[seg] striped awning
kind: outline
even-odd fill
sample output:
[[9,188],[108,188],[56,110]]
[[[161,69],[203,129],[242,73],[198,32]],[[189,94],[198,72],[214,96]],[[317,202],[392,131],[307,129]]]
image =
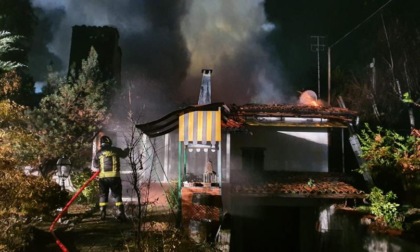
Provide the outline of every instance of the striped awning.
[[215,103],[203,105],[198,105],[190,106],[174,111],[159,119],[151,122],[136,125],[136,127],[146,134],[147,136],[152,137],[157,137],[171,132],[175,130],[179,127],[179,117],[185,114],[196,111],[216,111],[220,108],[224,108],[225,104],[218,102],[220,103]]
[[179,141],[184,143],[186,145],[191,144],[195,145],[200,144],[209,145],[207,144],[215,145],[216,143],[221,141],[221,112],[220,108],[216,111],[195,111],[184,114],[179,116]]

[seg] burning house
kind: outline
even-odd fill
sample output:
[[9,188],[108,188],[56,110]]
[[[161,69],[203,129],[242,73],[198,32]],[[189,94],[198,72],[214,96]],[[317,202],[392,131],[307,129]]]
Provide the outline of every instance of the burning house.
[[[231,233],[229,240],[231,251],[312,251],[318,240],[320,233],[332,233],[339,236],[340,230],[331,231],[325,221],[320,219],[324,212],[331,213],[331,206],[336,203],[344,204],[349,201],[353,202],[366,196],[356,185],[363,185],[363,181],[348,174],[353,169],[351,159],[355,158],[348,141],[348,127],[355,122],[357,114],[347,109],[320,105],[311,92],[303,92],[299,104],[288,105],[274,104],[249,104],[241,105],[217,103],[204,102],[200,97],[198,105],[190,106],[173,112],[155,121],[136,126],[158,145],[159,153],[155,153],[163,162],[162,172],[170,179],[176,179],[181,193],[181,204],[182,224],[196,235],[200,223],[207,226],[210,233],[214,231],[212,223],[217,227],[222,213],[229,213],[231,220],[229,226]],[[202,92],[209,84],[210,71],[203,71]],[[211,174],[207,171],[211,164]]]

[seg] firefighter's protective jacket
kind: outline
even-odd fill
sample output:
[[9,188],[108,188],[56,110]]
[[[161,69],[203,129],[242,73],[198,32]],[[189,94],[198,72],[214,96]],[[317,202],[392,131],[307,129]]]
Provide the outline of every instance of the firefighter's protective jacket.
[[96,168],[101,170],[99,177],[101,178],[116,177],[120,177],[120,158],[124,158],[128,156],[129,150],[128,148],[124,150],[120,148],[112,146],[103,146],[97,153],[93,161],[93,166]]

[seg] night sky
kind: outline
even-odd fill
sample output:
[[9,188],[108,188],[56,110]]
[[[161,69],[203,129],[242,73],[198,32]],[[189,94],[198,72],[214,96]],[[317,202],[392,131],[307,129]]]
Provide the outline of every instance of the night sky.
[[[320,0],[316,1],[302,0],[287,1],[283,0],[195,0],[163,0],[159,1],[123,0],[88,1],[84,0],[32,0],[39,22],[35,32],[33,49],[30,56],[30,67],[36,80],[43,80],[46,75],[46,65],[53,63],[54,69],[66,72],[70,49],[71,29],[73,25],[114,26],[120,31],[120,45],[122,49],[122,66],[123,84],[130,87],[138,107],[164,113],[177,106],[197,103],[202,68],[214,69],[212,80],[212,101],[241,104],[250,102],[271,103],[290,103],[296,100],[300,91],[317,88],[317,53],[311,50],[311,36],[325,36],[324,45],[328,45],[335,42],[389,0]],[[333,67],[350,68],[355,61],[369,64],[369,52],[375,49],[372,41],[376,35],[372,31],[380,25],[380,15],[376,15],[332,48]],[[394,0],[383,9],[385,17],[402,16],[408,19],[416,19],[417,0]],[[326,89],[326,48],[320,54],[321,90]]]
[[[390,22],[396,19],[408,19],[418,22],[419,18],[415,17],[416,13],[420,10],[418,1],[395,1],[384,0],[380,1],[368,0],[361,1],[331,0],[305,1],[306,0],[286,1],[267,0],[265,4],[268,19],[276,24],[278,28],[269,38],[276,46],[278,56],[284,62],[285,70],[292,85],[297,88],[316,88],[317,74],[317,56],[315,51],[311,51],[311,47],[314,43],[310,36],[324,36],[325,49],[320,52],[321,64],[321,83],[326,83],[327,65],[327,46],[334,44],[331,50],[332,60],[332,68],[339,67],[343,69],[351,70],[354,64],[362,64],[369,65],[375,54],[377,34],[382,28],[381,13],[383,14],[385,22]],[[383,6],[382,12],[374,13]]]

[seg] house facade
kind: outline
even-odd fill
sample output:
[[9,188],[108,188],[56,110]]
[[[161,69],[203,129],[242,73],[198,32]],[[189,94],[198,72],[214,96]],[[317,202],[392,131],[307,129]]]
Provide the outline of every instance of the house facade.
[[[356,118],[356,113],[347,109],[300,104],[295,105],[265,104],[227,105],[219,103],[192,106],[176,111],[158,120],[136,126],[151,139],[155,139],[155,155],[159,156],[161,177],[166,177],[168,181],[176,181],[181,192],[181,212],[185,226],[195,230],[198,221],[216,222],[223,213],[228,213],[233,217],[228,227],[231,231],[230,245],[231,251],[255,251],[263,248],[267,251],[279,251],[282,247],[286,251],[314,251],[312,246],[340,246],[336,244],[331,245],[331,239],[320,243],[320,234],[333,232],[340,235],[339,230],[329,231],[328,222],[322,216],[331,216],[331,206],[335,204],[343,204],[363,198],[365,193],[356,187],[364,183],[348,173],[356,167],[351,167],[355,157],[348,142],[348,128]],[[199,199],[205,195],[219,195],[222,200],[217,212]],[[212,181],[206,181],[206,171],[210,161],[215,175]]]

